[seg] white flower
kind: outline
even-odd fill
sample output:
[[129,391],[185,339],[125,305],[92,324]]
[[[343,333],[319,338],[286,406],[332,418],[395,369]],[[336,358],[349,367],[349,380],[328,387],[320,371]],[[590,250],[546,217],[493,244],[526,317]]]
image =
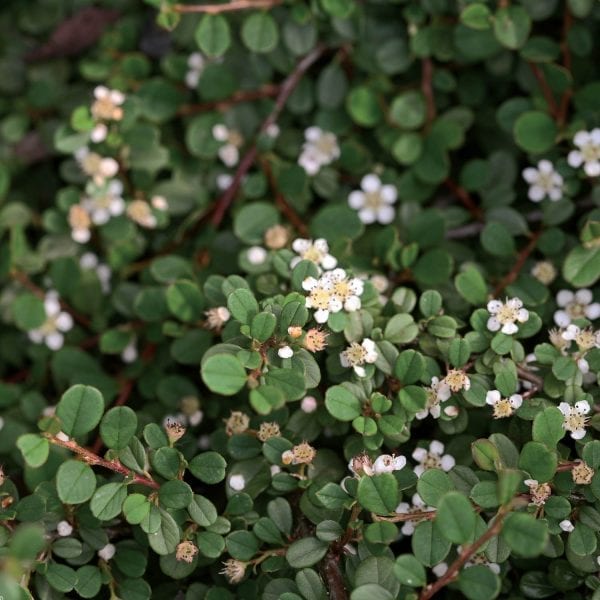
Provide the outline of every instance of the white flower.
[[246,482],[244,476],[240,474],[235,475],[231,475],[229,479],[229,486],[235,491],[241,491],[246,487]]
[[88,147],[83,147],[75,152],[75,157],[84,172],[91,177],[97,185],[101,185],[108,179],[113,177],[119,172],[119,165],[115,159],[108,157],[103,157],[95,152],[91,152]]
[[185,82],[187,87],[194,89],[197,87],[200,77],[206,65],[206,59],[200,52],[195,52],[190,54],[187,60],[188,71],[185,76]]
[[349,206],[358,211],[359,218],[363,223],[368,224],[376,222],[383,224],[388,224],[392,222],[395,215],[395,211],[392,205],[397,201],[397,190],[395,186],[387,184],[383,186],[379,176],[370,174],[363,177],[361,181],[362,190],[356,190],[350,193],[348,200]]
[[443,576],[444,576],[448,569],[448,567],[447,563],[443,562],[440,563],[432,567],[432,570],[438,579]]
[[512,415],[514,411],[518,409],[522,404],[523,400],[522,396],[518,394],[514,394],[507,398],[502,398],[499,390],[489,390],[486,395],[486,403],[494,407],[493,415],[495,419],[507,417]]
[[450,398],[452,394],[450,387],[445,380],[439,380],[439,377],[432,377],[430,388],[426,388],[427,394],[427,400],[425,408],[421,411],[417,412],[415,416],[419,420],[426,418],[429,414],[434,418],[439,418],[441,411],[440,403],[444,402]]
[[101,549],[97,552],[98,556],[103,560],[108,561],[112,559],[116,552],[116,548],[112,543],[107,544]]
[[531,503],[536,506],[543,506],[551,494],[551,486],[547,483],[540,483],[534,479],[526,479],[523,483],[529,487],[529,492],[531,499]]
[[313,396],[306,396],[302,399],[300,407],[303,412],[307,413],[311,413],[317,410],[318,404],[316,398]]
[[456,393],[462,390],[468,391],[470,389],[471,385],[470,379],[463,369],[450,369],[443,380],[443,384],[447,385],[452,393]]
[[80,259],[80,266],[86,270],[94,270],[100,282],[103,293],[107,293],[110,292],[110,283],[112,272],[109,266],[103,263],[100,263],[98,258],[93,252],[87,252],[82,255]]
[[568,164],[574,168],[578,168],[583,164],[586,175],[590,177],[596,177],[600,175],[600,128],[594,128],[591,132],[581,130],[575,134],[573,141],[574,145],[578,147],[578,150],[572,150],[568,156]]
[[138,357],[138,352],[135,337],[123,350],[120,355],[123,362],[127,363],[131,363],[136,361]]
[[125,202],[122,196],[123,190],[123,185],[121,181],[113,179],[109,181],[103,182],[100,186],[91,182],[85,187],[87,195],[82,201],[82,205],[88,213],[92,221],[96,225],[102,225],[109,221],[111,217],[121,215],[125,210]]
[[570,324],[561,334],[562,338],[567,341],[575,341],[579,349],[583,353],[585,353],[593,348],[600,348],[600,331],[595,331],[591,328],[586,328],[582,329],[574,324]]
[[321,278],[308,277],[303,281],[302,288],[310,293],[306,299],[306,307],[316,309],[314,317],[318,323],[326,323],[330,313],[337,313],[343,309],[350,313],[360,309],[361,305],[360,297],[364,290],[364,283],[358,278],[349,279],[344,269],[336,269],[326,272]]
[[291,347],[286,345],[278,349],[278,356],[285,359],[290,358],[294,355],[294,351]]
[[293,268],[302,260],[309,260],[326,270],[334,269],[337,265],[337,259],[329,253],[329,247],[327,241],[323,238],[319,238],[313,241],[308,239],[298,238],[292,244],[292,248],[298,255],[290,260],[290,267]]
[[156,210],[164,211],[168,210],[169,206],[167,199],[163,196],[159,195],[154,195],[151,199],[151,204]]
[[59,536],[64,537],[70,536],[73,531],[73,527],[72,526],[68,521],[62,520],[57,525],[57,532]]
[[455,461],[454,457],[448,454],[444,454],[444,445],[440,442],[435,440],[430,443],[429,450],[421,447],[417,447],[412,454],[412,459],[419,461],[419,465],[415,466],[413,470],[418,477],[426,470],[434,468],[440,468],[445,471],[451,470],[455,465]]
[[123,119],[123,110],[121,107],[125,100],[125,95],[121,92],[117,90],[111,90],[104,86],[97,86],[94,90],[94,94],[95,100],[91,107],[91,111],[93,118],[100,120],[112,120],[117,121]]
[[402,456],[389,455],[385,454],[377,457],[373,464],[373,471],[376,476],[383,473],[391,473],[397,470],[401,470],[406,464],[406,458]]
[[233,181],[233,176],[227,173],[223,173],[218,175],[216,180],[217,186],[219,190],[223,191],[229,188]]
[[600,317],[600,303],[596,302],[592,302],[593,298],[592,292],[588,289],[579,289],[575,293],[569,290],[560,290],[556,297],[556,301],[560,309],[554,313],[554,320],[557,325],[561,327],[566,327],[570,324],[572,320],[585,317],[590,320],[594,320]]
[[196,426],[200,424],[202,422],[203,418],[203,411],[199,410],[197,410],[188,416],[188,423],[192,426]]
[[271,465],[270,468],[270,472],[272,476],[274,476],[279,473],[281,472],[281,467],[280,467],[277,465]]
[[586,401],[577,401],[573,407],[566,402],[561,402],[558,407],[564,417],[563,424],[563,428],[567,431],[569,431],[572,438],[578,440],[583,438],[586,434],[585,427],[589,418],[586,416],[591,410],[589,403]]
[[44,307],[46,315],[46,320],[41,326],[28,332],[29,339],[35,343],[40,343],[44,342],[49,349],[53,350],[59,350],[63,345],[64,341],[64,337],[63,333],[69,331],[73,326],[73,319],[69,313],[62,311],[57,291],[50,291],[45,294]]
[[[411,503],[403,502],[400,503],[395,510],[396,514],[407,515],[433,511],[436,509],[427,506],[418,493],[416,493],[412,496]],[[415,529],[415,525],[424,520],[423,516],[416,516],[412,519],[404,521],[401,531],[403,535],[408,536],[412,535]]]
[[260,246],[253,246],[248,248],[246,253],[246,257],[249,263],[256,266],[264,264],[267,259],[268,253],[266,249]]
[[526,182],[530,185],[528,195],[529,199],[535,202],[539,202],[547,197],[553,201],[558,201],[562,198],[563,179],[561,175],[555,171],[553,164],[547,160],[542,160],[538,162],[537,169],[533,167],[529,167],[523,170],[522,175]]
[[340,157],[340,151],[335,134],[329,132],[325,132],[318,127],[313,126],[305,129],[305,140],[302,152],[298,160],[298,164],[305,170],[308,175],[313,175],[317,174],[321,167],[329,164]]
[[499,330],[506,335],[511,335],[519,331],[516,322],[523,323],[529,319],[529,312],[523,308],[523,302],[518,298],[507,299],[504,303],[499,300],[492,300],[487,303],[487,310],[492,316],[488,319],[487,326],[489,330],[494,332]]
[[562,520],[559,524],[560,529],[565,532],[572,532],[575,528],[573,524],[570,520],[566,519]]
[[144,200],[138,199],[129,203],[126,210],[126,215],[139,225],[145,228],[152,229],[156,227],[157,223],[157,218],[153,213],[150,204]]
[[105,140],[108,134],[108,127],[103,123],[98,123],[94,127],[90,133],[90,140],[95,143],[99,143]]
[[378,357],[374,341],[366,337],[361,344],[354,342],[342,352],[340,354],[340,361],[343,367],[352,367],[359,377],[364,377],[366,374],[363,364],[374,364]]
[[217,124],[213,126],[212,131],[213,137],[218,141],[223,143],[218,150],[218,154],[221,160],[226,166],[231,167],[235,166],[239,160],[239,149],[243,143],[243,139],[241,135],[238,131],[229,128],[223,124]]
[[272,139],[274,139],[278,137],[280,133],[280,129],[278,125],[276,123],[272,123],[266,128],[265,133],[266,135]]

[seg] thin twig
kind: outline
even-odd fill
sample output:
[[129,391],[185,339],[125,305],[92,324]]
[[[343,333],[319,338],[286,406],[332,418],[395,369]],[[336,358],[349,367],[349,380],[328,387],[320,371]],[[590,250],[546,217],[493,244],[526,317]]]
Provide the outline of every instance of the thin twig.
[[243,10],[265,8],[269,8],[274,6],[280,4],[282,0],[234,0],[228,3],[220,4],[194,5],[176,4],[172,7],[173,11],[180,13],[195,13],[218,14],[224,12],[238,11]]
[[112,461],[104,459],[91,451],[84,448],[79,445],[73,440],[63,440],[48,434],[44,434],[50,443],[67,449],[78,455],[88,464],[100,466],[118,473],[131,480],[131,483],[140,484],[158,490],[161,485],[149,477],[142,476],[137,474],[132,470],[126,467],[116,460]]
[[456,196],[469,212],[473,218],[478,221],[482,221],[484,217],[483,211],[475,202],[467,190],[449,178],[444,181],[444,185]]
[[309,234],[308,229],[304,221],[296,212],[292,206],[288,203],[283,195],[279,190],[277,186],[277,182],[274,176],[271,166],[267,160],[261,160],[260,163],[264,173],[269,183],[272,192],[274,196],[276,205],[282,214],[292,225],[302,237],[306,238]]
[[493,297],[497,298],[500,293],[517,278],[530,254],[534,249],[543,230],[540,229],[533,233],[527,245],[521,250],[513,267],[509,273],[499,282],[493,292]]
[[432,82],[433,74],[433,64],[431,58],[427,57],[421,60],[422,75],[421,76],[421,89],[426,101],[426,127],[428,128],[435,119],[436,115],[436,108]]
[[533,384],[537,388],[542,390],[544,382],[541,377],[534,374],[528,370],[523,367],[517,366],[517,373],[520,378],[524,380],[528,381]]
[[504,518],[511,508],[507,507],[501,507],[498,511],[494,519],[494,523],[486,531],[483,535],[471,544],[463,548],[459,556],[448,568],[445,574],[434,583],[424,588],[420,595],[419,600],[428,600],[447,585],[452,582],[460,570],[469,559],[488,541],[499,534],[503,525]]
[[537,64],[531,61],[527,61],[536,79],[548,106],[551,114],[558,121],[559,109],[552,91],[547,82],[544,73]]
[[372,517],[374,521],[385,521],[394,523],[399,522],[412,521],[431,520],[435,518],[437,514],[435,510],[430,511],[420,511],[411,513],[399,514],[389,517],[382,516],[376,515],[372,512]]
[[267,84],[255,90],[243,90],[235,92],[230,98],[224,100],[218,101],[182,105],[178,111],[178,115],[192,115],[213,110],[222,111],[226,111],[232,106],[239,103],[253,101],[277,96],[280,89],[280,85],[271,84]]
[[[20,271],[15,270],[11,272],[11,277],[35,295],[42,299],[45,297],[46,292],[41,288],[32,282],[26,274]],[[91,320],[74,309],[68,304],[62,300],[59,300],[61,308],[70,314],[74,319],[76,321],[86,328],[91,329]]]
[[[264,132],[277,121],[289,98],[308,69],[320,58],[327,48],[324,44],[320,44],[300,61],[292,72],[282,84],[273,109],[259,129],[259,134]],[[244,177],[255,161],[258,151],[257,144],[253,143],[240,162],[229,187],[217,201],[214,207],[210,220],[213,226],[218,227],[222,221],[234,199]]]

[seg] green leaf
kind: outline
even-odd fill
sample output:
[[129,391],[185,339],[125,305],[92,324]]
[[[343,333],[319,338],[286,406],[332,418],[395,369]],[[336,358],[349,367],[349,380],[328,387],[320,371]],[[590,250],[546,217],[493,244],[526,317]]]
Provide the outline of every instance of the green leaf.
[[22,454],[24,459],[29,466],[33,468],[41,467],[47,461],[49,453],[49,443],[47,439],[37,434],[24,434],[19,437],[16,444]]
[[48,565],[45,575],[49,585],[54,589],[60,592],[67,593],[73,590],[77,581],[77,575],[74,569],[68,566],[51,561]]
[[160,513],[160,527],[153,533],[148,534],[149,543],[152,549],[159,555],[166,555],[175,551],[180,539],[180,531],[178,525],[170,514],[165,509],[159,509]]
[[506,226],[499,222],[492,221],[487,223],[481,233],[481,242],[486,251],[495,256],[510,256],[515,253],[516,249],[514,239]]
[[438,564],[446,558],[451,548],[452,544],[442,536],[436,523],[432,521],[425,521],[418,524],[415,528],[411,541],[413,553],[418,560],[426,566],[431,567]]
[[185,482],[175,479],[162,484],[159,490],[158,495],[161,504],[170,509],[181,509],[187,507],[193,499],[193,493],[191,487]]
[[243,288],[239,288],[235,290],[228,296],[227,301],[228,307],[233,317],[241,323],[249,325],[254,317],[259,311],[259,306],[253,294],[250,290]]
[[219,453],[210,451],[195,456],[189,463],[188,468],[193,475],[198,479],[208,484],[216,484],[224,480],[225,477],[227,464],[225,460]]
[[72,437],[77,437],[85,434],[93,430],[99,423],[104,411],[104,401],[100,392],[95,387],[79,384],[71,387],[63,394],[56,408],[56,414],[61,421],[63,432]]
[[487,286],[482,276],[478,270],[473,267],[468,267],[455,276],[454,283],[456,288],[460,295],[468,302],[473,305],[481,305],[486,303],[487,299]]
[[531,20],[527,12],[523,7],[513,5],[497,10],[494,19],[494,33],[496,38],[501,44],[510,49],[518,49],[524,45],[531,29]]
[[100,591],[102,584],[102,575],[100,570],[98,567],[91,565],[85,565],[76,570],[77,581],[74,588],[81,598],[91,599],[97,597]]
[[179,319],[186,322],[192,322],[200,320],[203,315],[204,301],[198,285],[190,281],[182,280],[170,284],[166,291],[166,302],[170,312]]
[[231,37],[229,25],[227,19],[220,15],[205,14],[202,18],[195,32],[195,40],[202,52],[209,56],[220,56],[224,54],[231,44]]
[[83,503],[90,499],[96,489],[96,478],[94,473],[90,466],[83,462],[75,460],[68,460],[59,467],[56,476],[56,484],[59,497],[63,503],[74,505]]
[[128,523],[136,525],[141,523],[147,516],[151,509],[151,505],[147,497],[142,494],[135,493],[127,496],[122,507],[124,515]]
[[453,543],[462,544],[470,540],[473,536],[475,532],[476,520],[476,515],[472,506],[468,499],[462,494],[451,490],[442,497],[437,510],[436,519],[441,534],[448,540]]
[[417,337],[419,330],[413,318],[410,314],[396,314],[387,322],[384,333],[384,339],[394,344],[406,344],[411,342]]
[[505,519],[504,525],[501,534],[501,536],[515,554],[527,558],[532,558],[538,556],[543,550],[548,537],[548,531],[546,521],[536,520],[534,516],[524,513],[510,513]]
[[12,307],[13,313],[17,326],[24,331],[33,330],[43,325],[46,320],[46,315],[43,300],[32,294],[26,293],[18,296],[14,301]]
[[459,368],[465,365],[468,361],[471,355],[471,346],[467,339],[461,339],[457,338],[457,339],[452,340],[448,349],[448,357],[453,367]]
[[593,530],[581,523],[577,523],[573,531],[569,533],[567,541],[568,548],[575,554],[578,556],[583,557],[592,555],[596,551],[597,545],[597,537]]
[[401,583],[410,587],[419,587],[425,585],[426,581],[426,574],[423,565],[411,554],[404,554],[397,557],[394,566],[394,573]]
[[131,408],[124,406],[118,406],[110,409],[103,417],[100,424],[100,434],[106,446],[110,448],[119,450],[127,447],[137,430],[138,422],[136,414]]
[[93,515],[98,519],[104,521],[110,520],[117,516],[121,512],[123,503],[127,495],[127,488],[125,484],[121,483],[108,483],[98,488],[92,497],[90,504],[90,509]]
[[490,568],[484,565],[476,565],[461,569],[458,581],[459,588],[468,600],[492,600],[498,597],[501,589],[501,581],[497,574],[493,572]]
[[569,283],[575,287],[584,287],[591,286],[597,282],[600,277],[600,246],[588,248],[581,246],[577,246],[568,253],[563,264],[563,276]]
[[325,555],[328,549],[328,544],[314,537],[306,537],[292,543],[288,548],[286,554],[286,560],[292,568],[299,569],[309,567],[319,562]]
[[242,24],[241,35],[243,41],[249,50],[258,53],[265,53],[274,50],[277,45],[279,38],[279,34],[277,24],[271,15],[266,12],[255,12],[246,18]]
[[372,512],[382,515],[393,513],[398,503],[398,483],[395,477],[390,473],[385,473],[371,477],[365,476],[361,477],[358,486],[357,497],[359,502],[363,508]]
[[532,435],[534,441],[540,442],[548,446],[553,447],[563,438],[565,431],[563,427],[564,417],[558,408],[554,407],[548,407],[537,414],[533,422]]
[[410,349],[404,351],[399,354],[394,367],[394,376],[404,385],[411,384],[419,381],[423,374],[425,366],[425,363],[422,355],[414,350]]
[[254,316],[251,323],[250,331],[250,335],[255,339],[262,343],[269,339],[272,336],[276,326],[277,320],[274,314],[266,312],[261,312]]
[[549,450],[547,446],[539,442],[527,442],[521,451],[519,462],[519,467],[529,473],[532,479],[542,482],[550,481],[556,472],[557,462],[557,457],[556,452]]
[[326,393],[325,404],[328,411],[333,417],[341,421],[351,421],[361,415],[362,407],[361,402],[349,391],[344,387],[340,385],[336,385],[329,388]]
[[480,30],[490,29],[492,18],[491,12],[485,4],[478,2],[474,2],[476,3],[470,4],[463,9],[460,15],[460,19],[463,24],[473,29]]
[[347,109],[354,121],[358,124],[364,127],[372,127],[378,124],[381,120],[383,116],[378,97],[372,88],[364,86],[360,86],[351,90],[347,97],[346,104]]
[[420,91],[414,91],[405,92],[395,97],[391,104],[389,116],[390,120],[401,128],[410,130],[419,128],[424,124],[426,116],[426,107],[423,95]]
[[209,527],[217,521],[218,517],[218,513],[216,508],[213,503],[202,495],[195,494],[192,501],[188,504],[188,511],[192,519],[199,525],[203,527]]
[[516,143],[525,151],[537,154],[545,152],[554,146],[557,133],[557,128],[553,119],[545,113],[538,111],[528,111],[521,114],[515,122],[513,130]]
[[452,482],[447,474],[440,469],[427,469],[417,481],[417,492],[427,506],[437,507],[444,495],[454,489]]
[[206,359],[202,364],[201,371],[202,378],[204,382],[210,390],[216,393],[227,396],[232,396],[241,390],[246,383],[247,377],[244,367],[236,356],[229,354],[213,354]]
[[249,560],[257,553],[261,543],[253,533],[246,531],[236,531],[227,536],[226,541],[226,546],[229,553],[234,559],[245,561]]

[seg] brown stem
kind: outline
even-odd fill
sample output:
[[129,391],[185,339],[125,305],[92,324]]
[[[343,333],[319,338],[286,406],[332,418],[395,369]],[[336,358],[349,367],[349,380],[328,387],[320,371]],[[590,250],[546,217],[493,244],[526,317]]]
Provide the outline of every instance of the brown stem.
[[[29,290],[38,297],[43,299],[45,296],[45,291],[32,282],[25,273],[18,271],[12,271],[11,276],[14,280],[18,281],[21,285]],[[61,300],[59,300],[61,308],[67,312],[79,323],[83,326],[89,329],[91,328],[91,320],[78,312],[65,302]]]
[[[275,124],[292,93],[299,83],[305,73],[322,55],[326,49],[325,44],[319,44],[297,64],[295,68],[282,84],[273,109],[259,129],[259,134],[265,132],[271,125]],[[217,201],[214,207],[210,221],[216,228],[220,225],[234,199],[244,177],[254,163],[258,153],[257,146],[255,142],[248,150],[240,162],[229,187]]]
[[497,513],[492,526],[488,528],[486,532],[471,544],[463,548],[460,554],[457,558],[449,567],[445,574],[434,583],[427,586],[423,589],[418,600],[428,600],[447,585],[452,582],[460,570],[469,559],[488,541],[499,534],[503,525],[504,518],[511,508],[507,507],[501,507]]
[[477,205],[467,190],[449,178],[444,181],[444,185],[456,196],[469,212],[474,219],[478,221],[482,221],[484,216],[482,209]]
[[551,114],[558,121],[559,109],[556,103],[553,93],[546,80],[544,72],[540,69],[538,65],[530,61],[527,61],[536,79],[548,106]]
[[416,520],[433,520],[436,516],[436,510],[430,511],[422,511],[410,513],[402,514],[398,514],[390,517],[380,516],[373,514],[372,513],[372,517],[374,521],[401,522]]
[[282,214],[304,238],[308,237],[309,235],[308,229],[304,221],[296,212],[292,206],[288,203],[283,195],[279,190],[271,166],[267,160],[260,161],[262,168],[269,183],[272,192],[275,198],[275,203]]
[[195,13],[218,14],[224,12],[238,11],[242,10],[264,8],[269,8],[274,6],[280,4],[282,0],[232,0],[231,2],[220,4],[194,5],[176,4],[172,7],[172,10],[179,13]]
[[433,72],[433,65],[432,60],[428,57],[422,59],[421,64],[422,71],[421,80],[421,89],[426,101],[426,128],[428,128],[435,119],[436,115],[436,107],[432,84]]
[[568,471],[572,470],[575,467],[581,464],[581,463],[580,459],[576,461],[567,461],[560,463],[557,467],[557,472],[561,472]]
[[542,378],[532,373],[528,370],[523,367],[517,366],[517,373],[520,378],[530,382],[539,389],[542,389],[544,383]]
[[339,565],[340,556],[331,551],[329,551],[322,562],[322,574],[325,580],[330,600],[347,600],[348,595],[343,577]]
[[192,104],[182,105],[178,111],[178,115],[191,115],[213,110],[222,111],[226,111],[232,106],[239,103],[253,101],[261,99],[275,97],[279,92],[281,86],[273,84],[267,84],[255,90],[243,90],[235,92],[231,97],[225,100]]
[[63,440],[48,434],[44,434],[50,443],[68,449],[81,457],[86,463],[103,467],[131,479],[131,482],[155,489],[159,489],[160,485],[151,478],[139,475],[116,460],[112,461],[101,458],[93,452],[82,447],[73,440]]
[[531,235],[530,240],[526,246],[521,250],[513,267],[509,273],[499,282],[493,292],[493,297],[497,298],[500,293],[517,278],[530,254],[534,249],[540,236],[541,236],[542,230],[540,229],[532,234]]

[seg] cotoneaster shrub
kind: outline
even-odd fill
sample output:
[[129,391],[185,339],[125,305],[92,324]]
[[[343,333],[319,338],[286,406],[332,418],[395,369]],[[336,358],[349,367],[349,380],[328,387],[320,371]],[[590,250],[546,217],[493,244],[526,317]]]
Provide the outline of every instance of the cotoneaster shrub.
[[214,6],[131,0],[5,1],[0,12],[0,263],[2,328],[0,334],[0,599],[160,599],[371,600],[600,598],[600,439],[598,372],[600,368],[600,90],[598,52],[600,5],[592,0],[451,1],[239,0]]

